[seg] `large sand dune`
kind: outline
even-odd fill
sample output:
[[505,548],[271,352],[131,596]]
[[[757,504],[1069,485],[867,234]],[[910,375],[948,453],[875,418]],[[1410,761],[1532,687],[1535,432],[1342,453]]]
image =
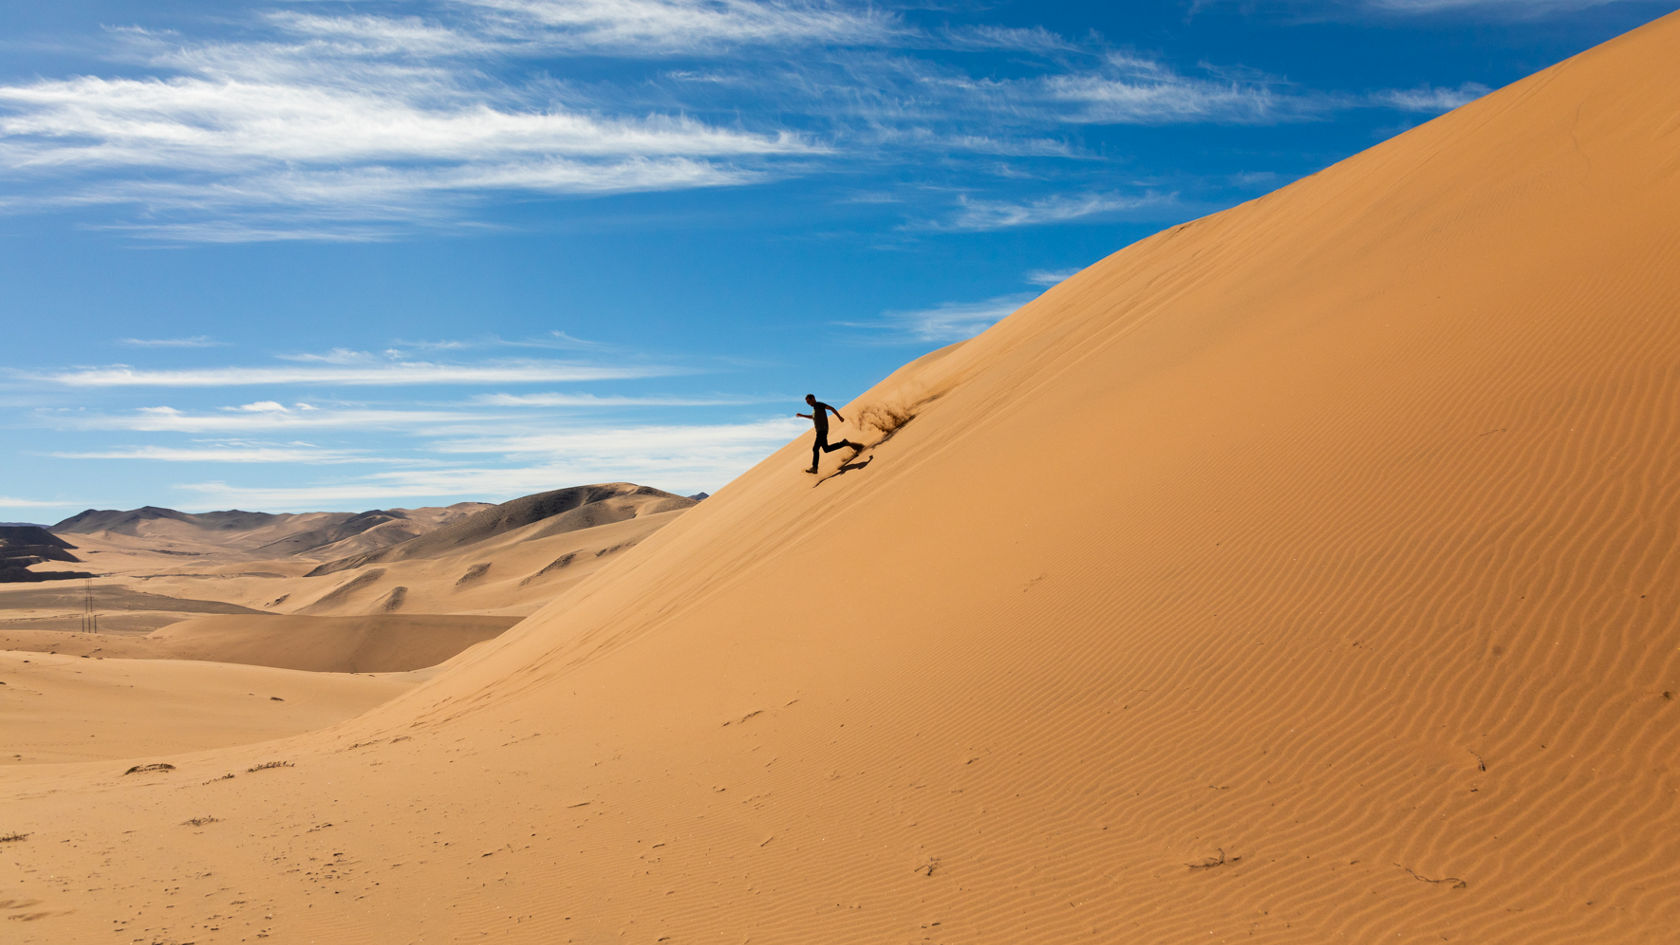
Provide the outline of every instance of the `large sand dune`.
[[1084,271],[976,339],[905,367],[845,410],[897,429],[865,429],[873,458],[817,480],[802,473],[809,442],[796,441],[512,630],[359,720],[281,742],[173,756],[174,772],[125,775],[123,761],[8,769],[0,854],[8,863],[7,932],[23,941],[708,942],[1668,942],[1680,922],[1680,266],[1680,14],[1492,95],[1264,199],[1147,239]]

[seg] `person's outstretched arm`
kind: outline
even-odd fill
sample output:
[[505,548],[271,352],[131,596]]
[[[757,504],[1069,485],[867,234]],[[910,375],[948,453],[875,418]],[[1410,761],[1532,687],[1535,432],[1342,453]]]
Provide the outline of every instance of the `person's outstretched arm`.
[[824,405],[836,418],[842,422],[846,422],[844,418],[839,412],[839,411],[831,406]]
[[803,413],[796,413],[795,416],[799,418],[812,419],[812,415]]

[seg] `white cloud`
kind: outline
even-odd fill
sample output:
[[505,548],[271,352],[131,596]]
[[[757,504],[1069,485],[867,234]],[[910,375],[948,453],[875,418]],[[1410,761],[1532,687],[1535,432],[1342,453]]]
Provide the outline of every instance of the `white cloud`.
[[278,354],[274,356],[282,360],[305,363],[341,365],[374,363],[380,360],[370,353],[339,347],[335,347],[324,353],[304,353]]
[[1458,11],[1475,11],[1503,13],[1522,18],[1527,18],[1562,12],[1576,11],[1616,3],[1622,0],[1362,0],[1361,5],[1371,10],[1403,14],[1425,14]]
[[336,384],[354,386],[396,386],[575,382],[672,376],[686,371],[664,366],[609,366],[546,361],[511,361],[474,364],[449,364],[413,361],[306,365],[291,367],[224,367],[156,370],[119,365],[101,368],[82,368],[41,375],[36,379],[73,387],[228,387],[285,384]]
[[508,31],[529,37],[535,45],[550,48],[567,47],[641,56],[705,52],[746,45],[837,45],[878,43],[886,40],[897,29],[895,17],[871,8],[808,0],[757,3],[752,0],[483,0],[455,0],[459,5],[476,7],[504,15]]
[[[1325,94],[1296,88],[1282,78],[1206,65],[1181,70],[1164,61],[1115,52],[1099,35],[1072,39],[1042,28],[969,25],[919,30],[877,7],[826,0],[435,0],[407,15],[343,14],[338,6],[281,7],[226,25],[220,38],[114,29],[107,54],[123,66],[98,74],[0,82],[0,207],[9,212],[97,208],[113,218],[87,225],[167,243],[390,240],[418,232],[476,233],[494,228],[475,219],[487,204],[521,197],[568,198],[751,185],[858,164],[915,169],[963,164],[969,179],[1036,173],[1045,161],[1095,162],[1104,155],[1085,146],[1082,125],[1271,124],[1371,106],[1414,111],[1443,110],[1461,102],[1473,87]],[[1065,200],[987,217],[984,204],[954,228],[984,229],[1091,216]],[[1442,8],[1469,0],[1369,0],[1399,10]],[[616,61],[609,70],[566,68],[573,58]],[[634,61],[678,57],[673,69]]]
[[[1311,19],[1359,17],[1374,14],[1389,14],[1403,16],[1419,16],[1448,13],[1480,14],[1515,19],[1534,19],[1606,6],[1629,0],[1290,0],[1290,2],[1272,5],[1286,7],[1292,16],[1310,15]],[[1258,6],[1249,0],[1193,0],[1190,10],[1192,14],[1208,8],[1239,5],[1246,10]],[[1655,4],[1659,0],[1633,0]]]
[[329,464],[388,462],[387,458],[350,451],[303,446],[215,446],[181,447],[139,446],[92,451],[70,452],[54,452],[53,456],[66,459],[141,460],[199,463],[288,463]]
[[[336,17],[290,11],[271,12],[264,19],[280,38],[266,41],[194,40],[133,29],[113,33],[123,55],[151,75],[46,78],[0,85],[0,164],[20,185],[14,209],[100,204],[134,205],[148,216],[126,226],[162,239],[215,242],[296,239],[377,240],[391,238],[411,223],[442,225],[493,194],[591,195],[737,185],[766,179],[776,161],[820,154],[823,148],[788,129],[714,126],[675,109],[616,114],[570,103],[552,81],[497,78],[482,60],[530,52],[530,38],[508,29],[511,10],[450,25],[407,17]],[[843,13],[768,5],[765,23],[807,21],[815,31]],[[580,4],[518,4],[532,16],[581,12]],[[726,3],[730,22],[749,23],[760,4]],[[596,5],[629,24],[625,3]],[[694,4],[644,3],[674,12]],[[695,6],[707,21],[715,4]]]
[[730,396],[602,396],[589,394],[543,393],[520,395],[499,393],[474,396],[473,403],[491,406],[583,408],[646,407],[704,407],[749,405],[769,402],[786,398]]
[[167,406],[142,407],[125,414],[44,414],[46,422],[77,429],[151,432],[243,434],[303,430],[334,430],[427,432],[447,423],[482,423],[498,418],[480,413],[456,410],[414,410],[371,408],[316,409],[302,405],[290,409],[269,401],[249,405],[212,412],[190,412]]
[[225,346],[229,343],[216,340],[207,336],[200,335],[188,337],[152,339],[130,338],[119,339],[119,343],[127,346],[153,348],[204,348]]
[[1278,91],[1278,81],[1258,76],[1215,76],[1204,78],[1183,75],[1158,62],[1129,56],[1111,55],[1102,69],[1094,72],[1051,76],[1034,83],[1036,92],[1049,101],[1063,106],[1066,120],[1102,124],[1158,124],[1191,122],[1256,123],[1292,120],[1321,111],[1324,105],[1314,96]]
[[[419,217],[432,216],[423,212],[405,223],[370,224],[361,222],[323,222],[317,225],[275,220],[266,222],[242,213],[236,208],[221,206],[212,208],[209,201],[197,205],[197,210],[227,214],[226,219],[209,219],[190,222],[150,222],[142,224],[96,224],[87,228],[121,233],[163,245],[206,244],[232,244],[265,242],[369,243],[396,240],[424,223]],[[459,232],[470,231],[470,226],[460,225]]]
[[1438,114],[1450,111],[1488,94],[1491,90],[1487,87],[1476,83],[1467,83],[1455,88],[1445,88],[1425,86],[1407,90],[1386,90],[1371,94],[1372,104],[1402,111]]
[[398,92],[379,94],[359,89],[214,80],[190,77],[144,80],[85,77],[0,87],[0,100],[15,109],[0,125],[9,140],[7,155],[28,165],[90,164],[225,169],[247,166],[274,167],[286,162],[331,163],[350,161],[486,161],[487,157],[541,156],[724,155],[783,153],[802,149],[792,137],[753,135],[710,127],[683,117],[654,116],[640,120],[604,119],[564,110],[512,110],[485,97],[455,106],[417,101]]
[[547,350],[603,352],[613,350],[614,346],[605,343],[577,337],[561,330],[555,329],[534,337],[508,339],[495,335],[469,339],[411,340],[396,340],[386,353],[405,358],[415,351],[453,351],[504,347]]
[[1024,278],[1027,283],[1047,287],[1056,285],[1072,277],[1082,270],[1081,268],[1070,268],[1059,270],[1034,270],[1027,273]]
[[266,400],[221,409],[249,413],[278,414],[286,414],[295,411],[306,411],[318,409],[306,403],[298,403],[290,408],[275,401]]
[[534,433],[523,429],[507,435],[473,436],[437,443],[435,449],[442,453],[491,453],[505,456],[542,455],[561,457],[669,456],[675,459],[696,453],[738,452],[743,449],[757,450],[773,443],[777,447],[810,425],[794,418],[790,417],[746,423],[713,425],[645,425],[602,427],[581,427]]
[[48,501],[24,499],[6,496],[0,496],[0,508],[55,508],[64,506],[68,503],[60,501]]
[[941,344],[970,339],[1034,299],[1038,293],[1015,293],[972,302],[947,302],[925,309],[885,312],[876,320],[838,323],[843,327],[861,331],[851,340],[868,344],[934,343]]
[[1028,52],[1040,55],[1078,53],[1082,51],[1077,44],[1054,32],[1042,27],[1015,28],[982,25],[948,30],[942,35],[953,49],[991,49],[1018,52]]
[[477,437],[436,444],[437,452],[458,455],[492,455],[525,462],[507,466],[481,465],[396,469],[350,479],[278,486],[246,486],[217,481],[181,485],[212,507],[245,506],[279,510],[312,508],[359,502],[385,503],[398,499],[506,498],[588,482],[631,481],[683,493],[715,490],[809,428],[809,423],[791,418],[723,425],[595,427],[532,435],[522,433]]
[[390,17],[369,15],[333,16],[277,9],[263,14],[263,18],[281,30],[301,37],[313,44],[333,46],[341,54],[412,57],[473,55],[493,51],[496,45],[476,37],[470,32],[452,28],[414,16]]
[[921,223],[918,228],[935,230],[980,231],[1068,222],[1093,217],[1109,217],[1123,213],[1142,210],[1158,211],[1176,206],[1176,195],[1148,192],[1135,195],[1110,193],[1058,194],[1024,202],[975,199],[965,195],[959,198],[957,212],[945,220]]

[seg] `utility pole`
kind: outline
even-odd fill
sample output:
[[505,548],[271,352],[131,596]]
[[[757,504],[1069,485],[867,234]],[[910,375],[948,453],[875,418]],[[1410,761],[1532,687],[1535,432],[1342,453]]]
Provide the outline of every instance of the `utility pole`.
[[91,577],[85,582],[84,606],[82,617],[82,632],[98,633],[97,614],[94,609],[93,589]]

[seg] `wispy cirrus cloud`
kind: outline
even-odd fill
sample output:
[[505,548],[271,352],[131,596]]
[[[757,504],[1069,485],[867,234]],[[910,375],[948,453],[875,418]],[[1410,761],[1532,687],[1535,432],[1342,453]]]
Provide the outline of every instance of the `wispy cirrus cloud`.
[[478,395],[472,399],[472,403],[490,406],[521,407],[574,408],[665,407],[706,407],[751,405],[786,400],[786,397],[760,397],[717,395],[683,396],[608,396],[551,392],[520,395],[501,393]]
[[498,418],[478,410],[420,409],[376,407],[317,407],[307,404],[282,405],[271,400],[216,410],[184,410],[169,406],[148,406],[121,413],[42,412],[39,420],[50,425],[83,430],[114,430],[134,432],[242,435],[319,430],[401,432],[426,431],[447,424],[484,423]]
[[1381,12],[1414,15],[1448,12],[1470,11],[1501,14],[1521,18],[1531,18],[1565,12],[1572,12],[1622,2],[1626,0],[1360,0],[1359,5],[1367,9]]
[[[1662,4],[1663,0],[1350,0],[1281,0],[1267,6],[1279,9],[1290,17],[1308,21],[1362,17],[1373,15],[1420,16],[1439,14],[1469,14],[1510,19],[1537,19],[1622,3]],[[1190,6],[1191,14],[1206,9],[1227,6],[1239,6],[1245,9],[1261,9],[1249,0],[1193,0]]]
[[458,364],[419,361],[341,362],[330,361],[292,366],[240,366],[174,369],[146,369],[121,365],[93,368],[79,368],[38,375],[38,380],[71,387],[235,387],[269,385],[292,385],[399,386],[575,382],[650,378],[689,373],[687,369],[669,366],[609,365],[530,360]]
[[[492,194],[590,195],[737,185],[766,178],[779,160],[820,153],[821,147],[788,129],[714,125],[674,110],[618,113],[569,100],[563,89],[538,74],[482,68],[529,54],[531,40],[513,21],[582,10],[577,4],[514,4],[490,18],[485,5],[442,3],[429,8],[436,18],[325,15],[277,9],[262,16],[250,35],[198,40],[136,28],[111,32],[113,58],[137,64],[151,75],[89,76],[0,84],[0,167],[28,184],[6,201],[17,209],[129,204],[155,218],[130,225],[163,237],[203,241],[304,238],[381,239],[393,232],[387,224],[423,224],[458,218]],[[638,22],[617,4],[604,4],[584,19],[600,28]],[[726,33],[749,31],[752,4],[737,4]],[[671,14],[693,4],[655,4],[642,12]],[[767,37],[797,19],[789,7]],[[827,22],[812,8],[813,30]]]
[[278,485],[243,485],[214,480],[180,485],[209,507],[258,507],[281,510],[314,508],[357,502],[456,497],[505,498],[583,482],[632,481],[683,491],[713,487],[732,478],[810,427],[805,421],[779,419],[733,424],[594,426],[536,435],[518,431],[441,441],[431,447],[439,455],[476,458],[457,465],[441,464],[425,467],[391,469],[363,476]]
[[58,508],[70,504],[62,500],[56,501],[27,499],[0,495],[0,508]]
[[455,351],[492,348],[523,348],[553,350],[599,352],[612,350],[613,346],[606,343],[577,337],[567,332],[555,329],[532,337],[506,338],[496,335],[459,339],[415,340],[393,341],[388,351],[406,354],[418,351]]
[[207,348],[227,346],[227,342],[220,341],[204,335],[190,337],[146,339],[132,337],[119,339],[118,343],[126,346],[146,348]]
[[512,34],[528,37],[528,41],[547,48],[575,48],[637,56],[688,54],[751,46],[879,44],[903,29],[898,17],[886,11],[819,0],[782,0],[773,3],[756,0],[713,0],[699,4],[690,0],[453,0],[456,6],[475,8],[498,15],[490,23]]
[[1423,86],[1413,89],[1380,91],[1372,95],[1373,103],[1400,111],[1437,114],[1452,110],[1488,94],[1492,90],[1477,83],[1467,83],[1454,88]]
[[1203,76],[1186,75],[1156,60],[1122,54],[1107,55],[1099,68],[1086,72],[1048,76],[1033,82],[1029,92],[1047,105],[1054,105],[1068,120],[1098,124],[1154,124],[1196,122],[1259,123],[1295,120],[1323,112],[1329,105],[1325,97],[1290,88],[1281,79],[1239,70],[1210,70]]
[[1152,216],[1178,209],[1176,194],[1149,192],[1131,195],[1106,192],[1079,194],[1056,194],[1021,202],[972,198],[967,195],[959,197],[955,212],[944,218],[911,225],[917,229],[961,231],[981,231],[1069,222],[1089,218],[1111,218],[1119,215],[1146,212]]
[[677,455],[699,451],[703,453],[734,452],[747,445],[756,450],[768,444],[780,445],[809,428],[809,424],[789,417],[735,424],[679,425],[648,425],[585,427],[537,433],[522,430],[496,435],[456,438],[436,445],[440,453],[492,453],[506,456],[543,455],[558,457],[585,456],[603,458],[627,453],[638,455]]
[[1067,268],[1069,269],[1049,270],[1042,269],[1030,271],[1024,276],[1024,280],[1030,284],[1047,287],[1054,286],[1072,277],[1083,269],[1077,268]]
[[[984,24],[942,25],[883,8],[822,0],[423,0],[398,13],[276,2],[271,8],[186,33],[125,26],[107,33],[109,73],[0,83],[0,207],[9,212],[76,210],[106,215],[91,226],[161,242],[381,241],[414,233],[484,233],[493,205],[534,198],[568,201],[619,194],[750,186],[795,176],[850,173],[861,164],[900,169],[914,179],[941,165],[969,163],[969,177],[1009,176],[1017,160],[1100,162],[1082,136],[1088,129],[1130,125],[1267,124],[1314,119],[1354,107],[1427,111],[1457,100],[1444,88],[1329,95],[1241,67],[1177,67],[1159,58],[1118,51],[1094,33],[1074,39],[1044,28]],[[1369,0],[1415,9],[1454,0]],[[590,80],[567,75],[574,60]]]
[[332,464],[388,462],[390,458],[349,450],[324,448],[307,445],[265,445],[237,443],[236,444],[171,447],[148,445],[85,451],[63,451],[51,453],[53,457],[69,459],[140,460],[191,463],[287,463]]
[[841,327],[854,330],[850,340],[863,344],[950,343],[971,338],[1034,299],[1038,293],[1028,292],[1002,295],[978,301],[952,301],[921,309],[884,312],[875,319],[836,323]]

